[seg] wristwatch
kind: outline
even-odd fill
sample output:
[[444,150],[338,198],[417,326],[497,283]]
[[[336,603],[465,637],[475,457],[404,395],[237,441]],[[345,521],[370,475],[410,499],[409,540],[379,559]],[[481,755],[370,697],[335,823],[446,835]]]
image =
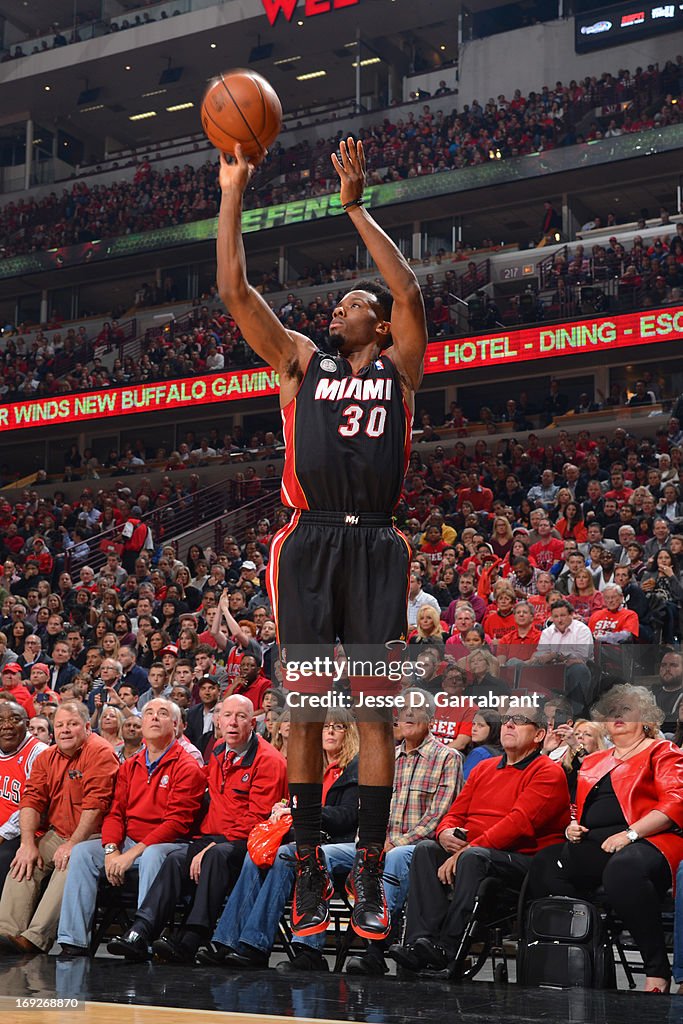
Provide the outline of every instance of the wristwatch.
[[110,843],[104,846],[104,852],[105,856],[108,855],[119,852],[118,844]]
[[640,836],[636,830],[632,828],[630,828],[626,831],[626,835],[630,843],[634,843],[640,839]]

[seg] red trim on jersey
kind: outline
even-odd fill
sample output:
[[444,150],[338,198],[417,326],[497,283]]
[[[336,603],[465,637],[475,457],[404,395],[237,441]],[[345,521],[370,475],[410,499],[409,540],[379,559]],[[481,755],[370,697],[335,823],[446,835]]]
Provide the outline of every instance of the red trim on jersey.
[[299,523],[300,511],[296,510],[290,522],[275,535],[272,542],[266,580],[268,593],[276,626],[277,640],[280,644],[278,614],[279,559],[284,542],[294,531]]
[[412,429],[414,416],[409,407],[401,385],[400,375],[394,360],[383,351],[378,358],[388,360],[394,368],[398,380],[395,382],[401,390],[405,420],[404,447],[404,470],[403,472],[404,478],[407,473],[411,448]]
[[[409,567],[412,559],[412,548],[406,536],[395,526],[394,529],[399,538],[405,543],[408,554]],[[410,583],[410,573],[408,571],[406,583],[405,605],[406,611],[406,629],[407,627],[407,612],[409,599]],[[407,640],[407,636],[401,639]]]
[[298,479],[296,469],[296,397],[286,407],[281,410],[285,448],[285,462],[283,470],[281,494],[282,500],[285,505],[291,508],[309,510],[309,504],[304,491]]
[[408,470],[409,460],[411,449],[412,428],[413,422],[413,415],[402,392],[405,420],[404,453],[404,478]]

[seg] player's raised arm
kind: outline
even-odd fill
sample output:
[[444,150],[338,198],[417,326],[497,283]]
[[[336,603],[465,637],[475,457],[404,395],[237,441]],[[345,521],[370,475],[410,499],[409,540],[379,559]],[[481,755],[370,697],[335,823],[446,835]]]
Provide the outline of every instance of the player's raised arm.
[[423,363],[428,337],[423,297],[416,276],[398,248],[362,205],[362,198],[366,180],[366,165],[362,142],[351,139],[340,142],[339,151],[340,159],[333,153],[331,159],[341,181],[340,200],[371,255],[394,299],[391,321],[392,351],[396,358],[397,366],[412,388],[416,391],[422,379]]
[[284,377],[295,378],[306,367],[308,349],[312,353],[314,349],[313,343],[304,336],[287,331],[261,296],[248,282],[246,272],[246,260],[241,225],[243,195],[254,169],[237,145],[234,163],[229,163],[225,155],[221,153],[219,179],[221,194],[217,240],[217,285],[221,299],[235,320],[243,336],[252,349]]

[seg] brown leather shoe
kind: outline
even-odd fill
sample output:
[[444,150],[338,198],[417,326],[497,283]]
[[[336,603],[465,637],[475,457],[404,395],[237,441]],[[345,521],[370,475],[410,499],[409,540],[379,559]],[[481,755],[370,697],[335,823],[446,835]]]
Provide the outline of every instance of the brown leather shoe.
[[29,940],[21,935],[0,935],[0,953],[11,954],[38,955],[44,952]]

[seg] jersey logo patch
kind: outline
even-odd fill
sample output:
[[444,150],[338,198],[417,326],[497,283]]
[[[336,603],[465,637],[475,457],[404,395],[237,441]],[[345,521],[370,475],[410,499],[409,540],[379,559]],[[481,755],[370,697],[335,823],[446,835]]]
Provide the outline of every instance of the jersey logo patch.
[[164,788],[168,787],[169,783],[169,776],[165,774],[160,780],[159,784],[160,788]]
[[320,367],[323,371],[328,372],[335,372],[337,369],[337,365],[332,358],[323,358],[320,363]]
[[345,525],[355,526],[359,524],[359,516],[351,514],[345,514]]

